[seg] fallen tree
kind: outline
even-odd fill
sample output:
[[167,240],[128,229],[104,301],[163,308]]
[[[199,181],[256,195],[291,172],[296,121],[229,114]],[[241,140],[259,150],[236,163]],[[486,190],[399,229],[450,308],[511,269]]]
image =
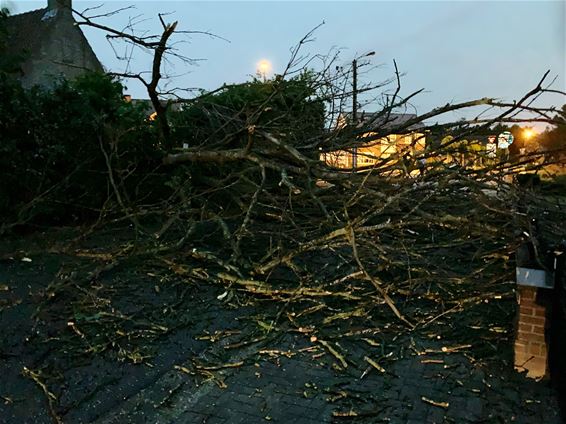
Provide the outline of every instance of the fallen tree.
[[[370,122],[353,118],[338,126],[339,118],[349,113],[345,106],[353,93],[349,88],[350,71],[335,67],[337,57],[323,57],[321,70],[313,72],[304,67],[312,63],[298,55],[302,45],[309,41],[310,33],[299,42],[284,73],[268,81],[228,87],[190,99],[161,99],[158,90],[162,58],[172,51],[168,43],[176,34],[176,25],[162,22],[163,34],[139,37],[98,25],[82,13],[82,23],[110,32],[111,39],[120,39],[155,52],[151,82],[144,81],[158,116],[160,133],[154,146],[161,155],[160,171],[144,176],[128,171],[137,165],[123,162],[122,140],[128,132],[108,126],[99,134],[110,194],[89,233],[128,222],[122,229],[130,241],[107,250],[97,268],[53,281],[45,307],[62,293],[71,298],[62,315],[79,306],[104,319],[87,320],[73,330],[76,343],[88,352],[110,350],[117,347],[116,334],[104,336],[106,318],[112,322],[134,322],[114,309],[111,303],[86,301],[103,295],[104,289],[94,294],[90,286],[123,264],[141,260],[156,272],[186,281],[221,285],[224,292],[217,300],[229,303],[241,296],[273,302],[278,312],[264,320],[269,331],[284,330],[307,334],[314,343],[345,336],[340,323],[348,321],[350,335],[358,336],[378,326],[393,326],[397,331],[425,329],[456,312],[498,296],[511,296],[512,254],[530,225],[532,214],[523,208],[524,194],[513,184],[514,175],[528,167],[536,168],[531,155],[512,162],[504,156],[495,159],[483,151],[464,150],[476,134],[502,122],[537,121],[552,122],[552,108],[534,108],[531,101],[548,91],[547,72],[531,91],[512,104],[486,98],[443,106],[407,120],[395,121],[395,112],[404,111],[417,92],[402,97],[399,72],[391,78],[392,94]],[[336,152],[354,156],[362,146],[381,143],[394,135],[410,134],[416,126],[421,134],[406,145],[396,147],[393,153],[369,154],[372,165],[344,168],[321,160],[321,155]],[[479,117],[464,121],[428,124],[448,113],[480,106],[501,111],[489,119]],[[163,187],[161,198],[146,200],[144,186]],[[228,101],[237,90],[243,90],[249,98]],[[167,109],[173,102],[183,105],[180,113]],[[360,90],[385,89],[383,83]],[[416,148],[424,137],[427,142],[423,149]],[[556,205],[557,214],[563,213],[563,205]],[[120,75],[139,79],[141,74]]]

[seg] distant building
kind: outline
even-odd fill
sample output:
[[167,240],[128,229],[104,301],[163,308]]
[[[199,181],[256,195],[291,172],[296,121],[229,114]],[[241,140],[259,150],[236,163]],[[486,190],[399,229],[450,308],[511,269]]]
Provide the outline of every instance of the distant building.
[[[361,143],[356,149],[344,150],[339,150],[323,154],[321,159],[333,167],[344,169],[354,169],[370,167],[385,159],[397,155],[401,156],[408,153],[413,156],[420,151],[424,150],[426,141],[424,131],[424,125],[421,123],[409,124],[418,116],[414,114],[406,114],[392,113],[385,115],[374,113],[359,112],[356,127],[368,129],[360,138],[375,138],[377,131],[390,130],[395,130],[395,132],[385,137],[374,139],[366,143]],[[348,125],[352,119],[352,113],[344,113],[339,116],[337,124],[339,128]]]
[[12,16],[7,19],[8,40],[7,44],[8,54],[19,54],[23,52],[26,58],[21,67],[20,78],[22,84],[26,89],[36,85],[49,88],[59,78],[73,79],[89,71],[105,71],[81,30],[73,18],[71,9],[72,5],[72,0],[48,0],[46,8]]

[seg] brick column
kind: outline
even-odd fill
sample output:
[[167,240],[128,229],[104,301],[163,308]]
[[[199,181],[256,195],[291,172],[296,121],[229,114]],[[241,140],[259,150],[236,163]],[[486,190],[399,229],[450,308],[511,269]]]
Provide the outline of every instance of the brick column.
[[518,286],[518,320],[514,350],[514,361],[515,369],[519,371],[528,371],[527,376],[534,378],[542,378],[547,374],[548,364],[548,351],[545,338],[546,318],[546,307],[537,303],[537,292],[545,289],[539,289],[535,287],[523,286]]

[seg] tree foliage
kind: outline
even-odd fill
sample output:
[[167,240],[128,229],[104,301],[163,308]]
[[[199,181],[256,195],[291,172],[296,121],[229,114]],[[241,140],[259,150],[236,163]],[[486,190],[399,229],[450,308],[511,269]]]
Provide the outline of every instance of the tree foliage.
[[307,143],[309,139],[319,136],[324,124],[324,106],[322,101],[316,97],[313,74],[307,71],[293,78],[286,80],[280,77],[265,81],[255,79],[249,82],[224,87],[216,93],[202,96],[183,110],[176,119],[176,137],[192,146],[203,146],[212,147],[222,145],[226,147],[240,147],[247,142],[246,131],[251,127],[260,127],[264,130],[284,137],[287,143],[295,146]]
[[546,151],[548,151],[550,156],[558,160],[562,156],[566,155],[566,103],[562,107],[554,117],[555,124],[554,128],[546,131],[540,136],[541,144]]
[[8,29],[7,28],[6,22],[9,16],[9,11],[5,8],[0,8],[0,75],[14,75],[21,71],[20,65],[26,57],[25,52],[15,53],[9,51]]

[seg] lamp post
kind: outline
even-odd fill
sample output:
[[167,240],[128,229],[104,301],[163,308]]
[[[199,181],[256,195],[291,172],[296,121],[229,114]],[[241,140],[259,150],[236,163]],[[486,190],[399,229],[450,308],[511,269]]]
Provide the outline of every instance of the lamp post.
[[[357,70],[358,64],[357,62],[358,58],[356,58],[352,61],[353,79],[353,91],[352,120],[356,128],[357,125]],[[354,146],[353,150],[352,165],[354,172],[357,167],[357,146]],[[375,55],[375,51],[371,51],[371,52],[359,57],[359,59]]]

